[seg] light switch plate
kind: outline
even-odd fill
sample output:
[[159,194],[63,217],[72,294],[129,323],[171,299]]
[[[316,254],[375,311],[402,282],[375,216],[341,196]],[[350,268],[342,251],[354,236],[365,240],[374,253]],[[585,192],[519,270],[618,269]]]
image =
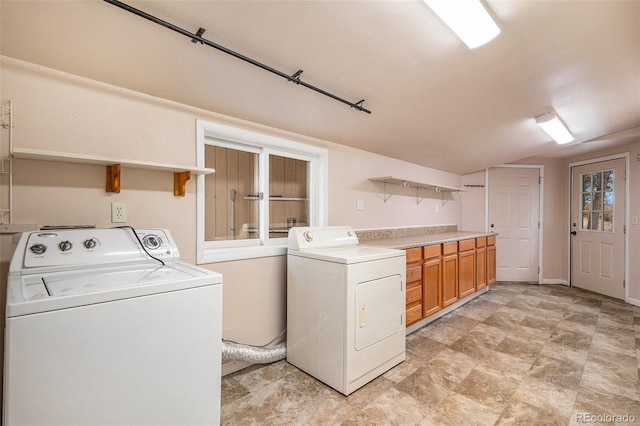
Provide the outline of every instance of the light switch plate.
[[357,210],[364,210],[364,200],[362,199],[357,199],[357,207],[356,205]]

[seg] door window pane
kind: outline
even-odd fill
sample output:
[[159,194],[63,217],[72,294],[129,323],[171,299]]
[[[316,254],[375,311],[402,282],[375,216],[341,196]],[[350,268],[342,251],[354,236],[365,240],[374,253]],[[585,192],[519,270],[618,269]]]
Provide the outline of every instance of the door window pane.
[[613,227],[614,219],[613,215],[614,199],[614,173],[611,169],[606,171],[602,171],[586,173],[581,176],[582,188],[581,200],[582,230],[613,232]]
[[592,190],[594,191],[598,191],[602,189],[602,173],[600,172],[596,172],[592,174],[592,179],[591,177],[592,183]]
[[584,174],[582,177],[583,192],[590,192],[591,190],[591,174]]
[[613,185],[614,181],[614,171],[607,171],[605,172],[604,173],[604,189],[608,191],[612,191],[614,189]]

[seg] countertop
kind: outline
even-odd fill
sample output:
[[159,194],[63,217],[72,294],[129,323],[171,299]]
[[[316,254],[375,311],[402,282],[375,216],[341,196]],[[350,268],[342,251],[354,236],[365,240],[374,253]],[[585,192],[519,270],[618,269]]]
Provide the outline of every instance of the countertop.
[[457,231],[455,232],[446,232],[421,235],[415,235],[365,240],[360,240],[360,245],[384,247],[399,249],[404,249],[424,246],[457,241],[474,238],[488,236],[497,234],[490,232]]

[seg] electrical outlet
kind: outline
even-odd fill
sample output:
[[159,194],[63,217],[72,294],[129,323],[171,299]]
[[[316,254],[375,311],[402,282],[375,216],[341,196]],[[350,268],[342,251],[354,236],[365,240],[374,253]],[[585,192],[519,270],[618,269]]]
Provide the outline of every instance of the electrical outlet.
[[122,223],[126,222],[127,214],[126,207],[126,203],[111,203],[111,223]]
[[364,210],[364,200],[362,199],[357,199],[356,208],[358,210]]

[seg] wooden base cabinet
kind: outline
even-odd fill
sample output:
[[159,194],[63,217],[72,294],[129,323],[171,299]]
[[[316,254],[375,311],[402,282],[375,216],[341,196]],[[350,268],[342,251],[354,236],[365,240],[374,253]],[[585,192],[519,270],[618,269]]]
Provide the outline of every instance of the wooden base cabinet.
[[458,244],[459,279],[458,284],[458,288],[459,300],[475,292],[476,288],[475,284],[476,278],[476,264],[475,239],[468,239],[470,240],[459,241]]
[[496,255],[495,234],[494,236],[474,238],[453,242],[406,249],[406,321],[407,327],[431,315],[496,281]]
[[486,263],[487,285],[493,284],[496,280],[496,235],[491,236],[487,237],[487,242],[486,255],[487,259]]
[[405,249],[407,266],[406,273],[406,325],[409,325],[423,318],[423,303],[422,264],[422,247]]
[[424,246],[424,254],[425,260],[423,264],[423,317],[426,317],[438,311],[442,308],[441,297],[442,269],[441,244],[430,246]]
[[442,307],[445,307],[454,303],[458,300],[458,261],[457,242],[452,243],[447,243],[443,244],[442,271]]
[[487,277],[486,272],[487,268],[486,245],[486,237],[476,238],[476,291],[479,291],[487,286]]

